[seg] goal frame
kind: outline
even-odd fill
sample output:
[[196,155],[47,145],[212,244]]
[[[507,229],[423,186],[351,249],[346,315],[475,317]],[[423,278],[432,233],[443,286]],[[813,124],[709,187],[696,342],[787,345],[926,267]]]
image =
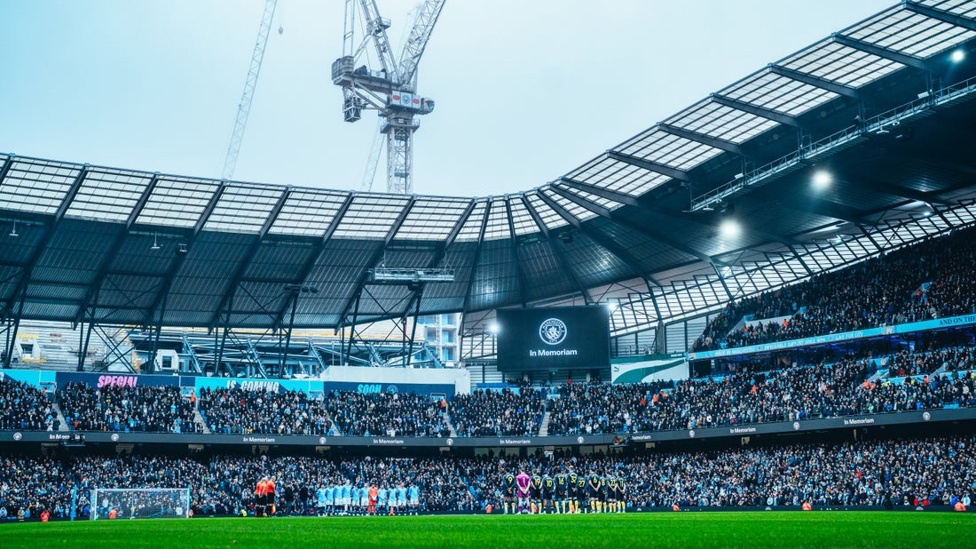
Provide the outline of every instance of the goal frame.
[[[190,518],[190,486],[184,487],[158,488],[92,488],[90,501],[91,507],[90,520],[108,519],[107,515],[105,516],[99,516],[102,511],[100,506],[101,497],[107,494],[132,493],[168,492],[174,494],[174,499],[178,495],[179,499],[178,501],[182,508],[181,516],[171,515],[156,518]],[[154,518],[152,517],[141,517],[144,518]]]

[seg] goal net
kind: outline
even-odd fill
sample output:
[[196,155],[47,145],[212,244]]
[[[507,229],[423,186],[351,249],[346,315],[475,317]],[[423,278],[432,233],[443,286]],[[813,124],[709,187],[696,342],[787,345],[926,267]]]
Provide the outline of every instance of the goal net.
[[91,520],[106,519],[163,518],[184,518],[188,516],[190,501],[190,487],[178,488],[116,489],[92,489],[91,494],[92,511],[90,515]]

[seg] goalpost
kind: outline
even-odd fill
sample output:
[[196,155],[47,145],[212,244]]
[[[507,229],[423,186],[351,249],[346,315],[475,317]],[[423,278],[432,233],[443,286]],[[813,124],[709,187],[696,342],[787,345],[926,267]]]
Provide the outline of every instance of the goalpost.
[[177,488],[110,489],[93,488],[91,492],[91,510],[90,519],[95,520],[101,519],[168,518],[185,518],[189,516],[190,500],[190,487]]

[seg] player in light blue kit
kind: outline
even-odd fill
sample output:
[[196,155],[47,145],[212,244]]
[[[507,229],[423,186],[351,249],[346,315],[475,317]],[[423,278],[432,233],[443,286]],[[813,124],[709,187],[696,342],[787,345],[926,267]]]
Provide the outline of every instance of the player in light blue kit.
[[411,484],[407,490],[408,501],[412,513],[416,515],[419,507],[419,489],[415,484]]

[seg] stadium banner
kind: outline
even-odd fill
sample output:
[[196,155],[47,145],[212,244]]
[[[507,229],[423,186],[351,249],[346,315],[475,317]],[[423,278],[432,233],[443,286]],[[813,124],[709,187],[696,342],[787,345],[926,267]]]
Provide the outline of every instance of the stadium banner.
[[420,395],[442,395],[447,398],[453,397],[455,390],[455,385],[433,384],[419,384],[415,383],[405,384],[366,383],[344,382],[324,382],[323,387],[326,392],[335,390],[354,392],[358,394],[380,394],[413,393]]
[[976,324],[976,314],[970,314],[882,327],[783,341],[726,349],[688,353],[688,360],[697,360],[728,357],[764,352],[783,350],[807,346],[841,342],[850,340],[897,334],[902,334],[971,325]]
[[293,391],[303,392],[307,394],[313,391],[322,391],[322,381],[271,379],[233,378],[209,377],[196,377],[194,385],[198,394],[201,389],[215,390],[222,389],[240,389],[246,391],[271,392],[276,393],[280,392]]
[[497,309],[497,369],[502,372],[517,372],[547,370],[578,370],[610,367],[609,311],[604,305],[591,306],[518,309]]
[[196,378],[195,387],[198,392],[202,389],[214,390],[219,389],[232,389],[237,388],[247,391],[272,392],[274,393],[290,391],[304,392],[305,394],[338,391],[352,392],[360,394],[379,394],[412,393],[423,395],[442,395],[449,398],[455,394],[455,386],[443,384],[425,384],[413,383],[403,384],[383,383],[339,382],[312,380],[277,380],[244,378],[240,379],[218,378]]
[[[862,416],[855,416],[683,430],[662,431],[648,433],[537,437],[371,437],[349,436],[295,436],[268,434],[185,434],[130,432],[83,432],[85,443],[152,444],[198,444],[218,446],[236,446],[257,445],[280,446],[377,447],[475,447],[482,448],[603,445],[628,444],[781,434],[790,433],[938,422],[976,420],[976,408],[921,410]],[[77,431],[1,431],[0,444],[17,443],[70,443]]]
[[[465,394],[470,393],[470,372],[465,368],[377,368],[357,366],[331,366],[322,373],[319,379],[324,382],[326,391],[334,389],[358,392],[410,392],[427,395],[434,394],[442,394],[450,397],[457,393]],[[378,386],[381,390],[377,391]]]
[[65,385],[71,382],[80,382],[96,389],[113,386],[122,387],[153,386],[178,386],[179,382],[178,376],[166,375],[107,374],[97,373],[56,372],[56,382],[59,389],[63,389]]
[[688,379],[690,375],[688,363],[683,352],[664,355],[652,355],[641,357],[636,357],[630,360],[613,360],[611,368],[611,383],[616,384],[649,382],[663,380],[677,380]]

